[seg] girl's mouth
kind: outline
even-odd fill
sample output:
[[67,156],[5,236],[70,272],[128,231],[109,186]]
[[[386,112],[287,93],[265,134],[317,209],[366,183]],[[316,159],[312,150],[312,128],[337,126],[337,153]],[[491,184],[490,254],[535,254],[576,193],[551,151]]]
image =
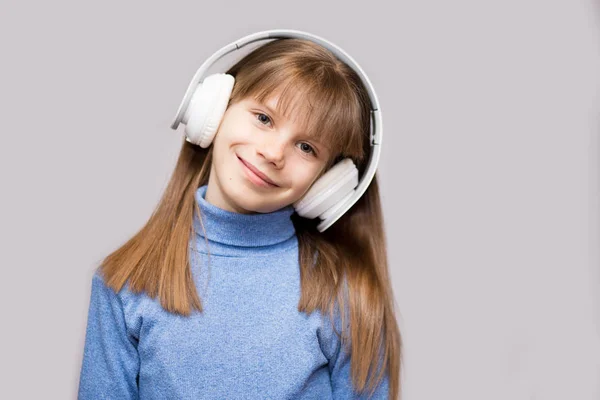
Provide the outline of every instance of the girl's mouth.
[[279,186],[270,183],[265,180],[256,174],[246,162],[238,156],[238,158],[246,176],[250,181],[257,185],[261,187],[270,188],[274,188]]

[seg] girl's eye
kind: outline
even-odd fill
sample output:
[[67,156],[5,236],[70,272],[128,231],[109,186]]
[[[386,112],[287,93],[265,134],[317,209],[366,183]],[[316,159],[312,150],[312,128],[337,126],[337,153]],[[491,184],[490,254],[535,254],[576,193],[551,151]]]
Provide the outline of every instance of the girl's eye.
[[[255,115],[261,125],[266,125],[267,123],[271,123],[271,120],[269,116],[263,113],[259,112],[255,113]],[[302,146],[304,145],[303,149],[307,149],[309,153],[311,153],[316,156],[316,152],[312,146],[311,146],[307,143],[304,142],[299,144]]]
[[300,143],[301,147],[303,145],[307,146],[304,148],[308,147],[308,150],[313,153],[312,154],[316,156],[316,153],[314,149],[309,144],[302,142],[304,143]]
[[[265,125],[265,119],[266,119],[266,122],[270,122],[270,117],[267,115],[263,113],[255,113],[258,119],[261,124]],[[266,117],[264,118],[260,118],[262,117],[260,116]]]

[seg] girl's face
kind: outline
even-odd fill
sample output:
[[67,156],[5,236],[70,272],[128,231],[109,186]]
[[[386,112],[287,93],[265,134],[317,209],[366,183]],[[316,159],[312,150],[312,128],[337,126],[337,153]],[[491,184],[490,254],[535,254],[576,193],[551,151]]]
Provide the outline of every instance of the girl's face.
[[[331,152],[325,145],[310,138],[296,122],[295,116],[291,115],[289,119],[277,113],[277,96],[273,95],[262,104],[252,98],[248,98],[232,104],[227,109],[212,144],[212,163],[205,197],[208,202],[218,207],[229,211],[247,214],[272,212],[294,203],[303,196],[318,177],[323,173]],[[253,173],[252,169],[258,170],[276,185],[267,184]]]

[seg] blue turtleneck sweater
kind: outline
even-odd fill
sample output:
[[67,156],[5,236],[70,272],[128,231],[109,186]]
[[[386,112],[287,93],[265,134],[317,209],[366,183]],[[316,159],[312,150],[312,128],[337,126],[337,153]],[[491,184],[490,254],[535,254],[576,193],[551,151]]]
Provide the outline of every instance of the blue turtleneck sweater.
[[[205,201],[206,185],[197,189],[196,195],[206,230],[205,234],[197,218],[193,221],[196,233],[190,246],[193,277],[204,308],[202,313],[195,311],[187,318],[163,311],[158,299],[130,292],[127,284],[117,293],[106,286],[99,272],[93,274],[84,351],[79,383],[78,399],[361,399],[352,389],[349,355],[332,329],[326,313],[314,312],[310,315],[297,311],[300,291],[297,236],[290,216],[295,211],[291,205],[271,213],[243,214],[226,211]],[[372,399],[388,399],[388,380],[387,376]],[[336,330],[341,330],[339,318],[335,317]],[[210,267],[206,245],[206,238],[210,255]]]

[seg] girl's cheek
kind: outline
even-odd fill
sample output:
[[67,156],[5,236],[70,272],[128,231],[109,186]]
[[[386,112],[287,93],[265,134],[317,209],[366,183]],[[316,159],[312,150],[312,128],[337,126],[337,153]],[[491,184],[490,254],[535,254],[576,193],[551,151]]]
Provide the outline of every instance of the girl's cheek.
[[245,137],[252,137],[256,130],[256,127],[252,124],[247,122],[242,124],[241,124],[237,127],[236,131],[238,136]]

